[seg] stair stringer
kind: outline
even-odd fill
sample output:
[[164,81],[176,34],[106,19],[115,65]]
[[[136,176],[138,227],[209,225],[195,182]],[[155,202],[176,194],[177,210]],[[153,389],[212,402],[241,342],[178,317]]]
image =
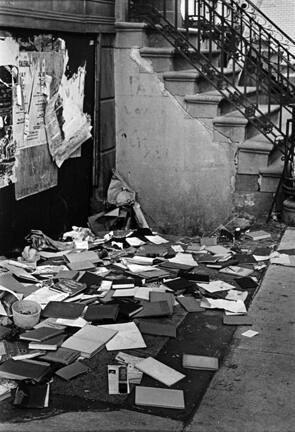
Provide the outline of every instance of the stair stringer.
[[222,223],[232,216],[233,208],[233,189],[236,170],[235,157],[237,146],[228,139],[218,142],[214,139],[213,131],[206,123],[190,116],[181,103],[171,93],[166,90],[160,76],[153,70],[152,63],[140,56],[139,47],[128,47],[117,46],[115,50],[116,129],[116,141],[117,151],[116,162],[118,170],[138,193],[138,198],[151,224],[164,232],[193,234],[207,231]]

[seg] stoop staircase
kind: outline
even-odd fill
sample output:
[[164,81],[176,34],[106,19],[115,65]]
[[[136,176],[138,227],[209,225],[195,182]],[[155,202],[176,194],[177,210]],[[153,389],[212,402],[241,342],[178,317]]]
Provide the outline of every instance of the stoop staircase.
[[292,105],[295,101],[295,43],[273,23],[249,0],[186,0],[182,2],[182,16],[180,0],[134,0],[129,2],[129,23],[121,23],[117,29],[131,28],[133,32],[141,32],[143,45],[140,51],[141,56],[152,61],[154,71],[161,77],[167,90],[177,99],[191,117],[199,119],[210,131],[215,142],[225,142],[229,140],[237,146],[236,160],[235,203],[236,210],[244,210],[260,214],[267,213],[269,209],[283,171],[284,161],[290,145]]

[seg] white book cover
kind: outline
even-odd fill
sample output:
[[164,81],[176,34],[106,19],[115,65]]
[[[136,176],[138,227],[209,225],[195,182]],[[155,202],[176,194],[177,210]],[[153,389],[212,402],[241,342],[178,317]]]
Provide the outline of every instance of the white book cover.
[[86,325],[73,335],[69,338],[61,345],[63,348],[67,348],[75,350],[90,356],[92,353],[101,348],[113,337],[116,335],[117,331],[113,329],[104,329],[98,326]]
[[136,368],[155,379],[169,387],[173,385],[184,378],[185,378],[185,375],[166,365],[155,359],[151,357],[149,357],[136,364]]
[[130,323],[108,324],[110,325],[96,326],[100,328],[114,330],[118,333],[106,344],[106,349],[109,351],[118,350],[133,349],[142,348],[146,348],[146,344],[138,328],[134,322],[128,322]]

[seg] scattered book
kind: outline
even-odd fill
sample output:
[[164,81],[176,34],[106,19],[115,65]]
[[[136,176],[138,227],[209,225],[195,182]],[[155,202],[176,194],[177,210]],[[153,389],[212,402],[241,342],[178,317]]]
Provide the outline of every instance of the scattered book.
[[93,264],[94,263],[98,263],[100,260],[96,252],[92,251],[83,251],[83,252],[76,253],[78,252],[71,252],[66,254],[65,256],[68,262],[71,263],[80,263],[84,261],[89,261]]
[[236,278],[235,280],[240,287],[242,289],[246,289],[244,290],[255,288],[259,285],[258,284],[253,278],[247,276],[247,277]]
[[96,267],[94,263],[88,260],[87,261],[73,262],[71,262],[67,263],[67,267],[68,266],[70,270],[75,271],[79,271],[95,269],[95,267]]
[[55,290],[53,291],[68,293],[70,297],[78,294],[86,289],[87,287],[86,283],[82,283],[71,279],[63,278],[65,279],[60,279],[51,286],[50,289]]
[[158,336],[162,336],[176,338],[176,325],[169,321],[161,318],[162,319],[156,319],[150,318],[152,319],[136,319],[136,324],[138,325],[139,329],[142,334],[146,334]]
[[165,281],[164,284],[166,286],[170,289],[172,289],[175,293],[179,294],[183,293],[188,290],[195,288],[195,284],[186,279],[182,278],[178,278],[167,281]]
[[200,305],[200,300],[196,299],[193,297],[178,296],[177,299],[177,300],[181,305],[187,312],[197,312],[204,311],[204,310]]
[[206,370],[213,371],[218,370],[218,358],[212,357],[204,356],[189,354],[183,354],[183,367],[185,368],[201,370]]
[[50,384],[49,382],[45,383],[39,383],[21,382],[18,386],[15,391],[13,405],[23,408],[47,408],[49,404],[49,400]]
[[81,375],[87,373],[91,371],[91,368],[90,368],[81,362],[80,361],[76,361],[76,362],[70,364],[56,371],[55,374],[61,378],[67,381],[68,381]]
[[171,309],[166,301],[160,301],[156,302],[143,302],[143,309],[137,313],[135,314],[136,318],[145,317],[154,317],[167,316],[171,315]]
[[40,357],[40,360],[63,364],[63,365],[67,365],[72,363],[76,360],[77,360],[80,355],[80,352],[66,348],[62,347],[60,347],[55,351],[50,351],[46,353],[46,354]]
[[102,280],[103,280],[101,276],[96,275],[95,273],[91,273],[91,272],[86,271],[81,273],[83,274],[77,278],[80,283],[86,283],[87,287],[89,287],[92,285],[94,285],[98,287],[101,285]]
[[115,289],[134,288],[135,286],[134,282],[132,279],[124,278],[120,278],[122,279],[117,279],[112,281],[112,288]]
[[185,375],[164,364],[157,360],[151,357],[149,357],[136,364],[136,368],[160,382],[168,386],[169,387],[173,385],[184,378],[185,378]]
[[55,351],[62,344],[65,338],[65,334],[61,334],[56,336],[55,336],[42,342],[30,342],[29,345],[29,349],[41,350],[50,351],[48,350]]
[[52,327],[39,327],[39,328],[32,330],[27,331],[23,333],[20,335],[20,339],[29,341],[38,342],[40,343],[59,335],[63,334],[65,329],[61,329]]
[[118,333],[106,344],[106,348],[108,351],[121,350],[133,349],[142,348],[146,348],[146,344],[138,328],[134,322],[127,322],[129,323],[111,324],[97,327],[104,330],[108,329],[116,331]]
[[271,234],[266,232],[267,231],[261,230],[256,230],[258,231],[253,231],[247,232],[245,233],[245,237],[254,241],[258,241],[259,240],[271,238]]
[[102,305],[94,304],[88,306],[85,314],[83,318],[87,321],[94,322],[100,322],[104,321],[109,322],[115,322],[117,319],[119,311],[119,305],[115,304],[107,305]]
[[243,277],[248,276],[254,272],[254,270],[252,269],[236,266],[229,266],[231,267],[227,267],[220,270],[221,273],[223,273],[235,276],[239,276]]
[[209,274],[198,272],[189,272],[180,270],[179,272],[179,276],[190,281],[199,282],[205,282],[203,283],[209,282],[210,278]]
[[75,333],[75,334],[62,343],[62,348],[68,348],[74,350],[79,351],[83,357],[89,358],[93,356],[103,348],[108,341],[116,335],[117,330],[103,328],[99,326],[86,325]]
[[38,382],[42,380],[51,370],[50,364],[34,360],[17,360],[9,359],[0,365],[0,377],[3,378],[15,380],[23,380],[27,379],[32,380]]
[[176,390],[159,388],[139,386],[136,386],[135,393],[135,404],[139,405],[164,408],[177,409],[185,409],[184,394],[182,390]]
[[174,314],[173,313],[175,302],[175,298],[174,294],[170,293],[164,292],[151,291],[150,294],[149,298],[150,302],[156,302],[163,301],[167,302],[168,305],[170,310],[170,315]]
[[119,305],[119,313],[122,317],[127,318],[131,318],[139,312],[143,310],[143,306],[140,304],[136,302],[120,302]]
[[85,307],[85,305],[78,303],[69,303],[54,301],[50,301],[43,310],[42,312],[42,316],[46,318],[56,318],[75,319],[81,316],[83,311]]

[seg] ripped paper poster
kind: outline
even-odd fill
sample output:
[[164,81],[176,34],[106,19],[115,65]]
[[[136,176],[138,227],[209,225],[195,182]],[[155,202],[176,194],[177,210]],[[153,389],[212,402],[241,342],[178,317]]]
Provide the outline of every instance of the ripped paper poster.
[[13,73],[12,68],[9,64],[8,66],[0,66],[0,188],[5,187],[12,183],[16,182],[15,169],[16,157],[15,159],[16,151],[16,145],[13,136],[12,129],[12,95]]
[[89,115],[83,113],[84,89],[86,70],[86,66],[80,67],[77,72],[69,80],[64,73],[58,93],[56,93],[48,100],[45,112],[45,120],[49,150],[58,167],[62,165],[64,161],[73,155],[81,146],[81,145],[91,137],[91,120]]
[[18,148],[24,148],[47,144],[47,139],[44,120],[46,102],[51,92],[55,92],[59,87],[64,69],[64,54],[55,52],[20,52],[19,59],[19,79],[21,90],[20,94],[14,101],[14,108],[13,112],[14,120],[14,136],[17,142]]

